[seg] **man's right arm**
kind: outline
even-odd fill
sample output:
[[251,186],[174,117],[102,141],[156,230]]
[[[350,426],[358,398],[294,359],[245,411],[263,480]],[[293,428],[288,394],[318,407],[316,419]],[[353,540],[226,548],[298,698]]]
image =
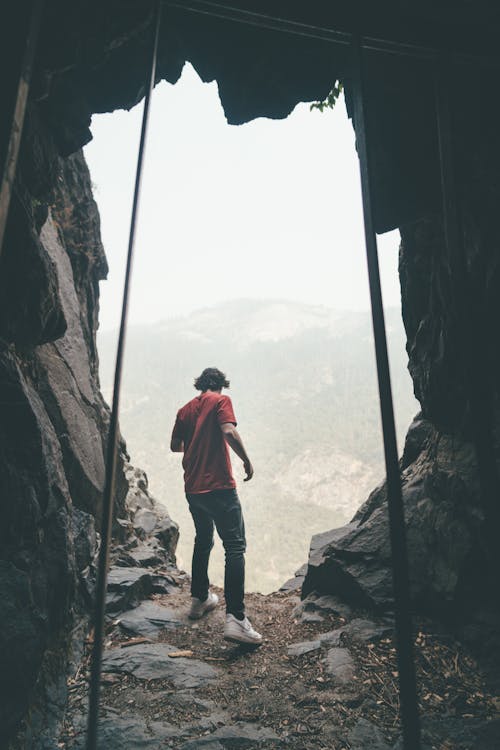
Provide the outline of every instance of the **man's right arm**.
[[243,462],[244,468],[246,475],[244,481],[249,481],[252,477],[254,472],[253,467],[247,454],[241,438],[234,424],[229,422],[221,424],[221,429],[227,442],[234,451]]
[[180,419],[178,414],[176,420],[172,433],[170,447],[172,452],[184,452],[184,445],[182,428]]

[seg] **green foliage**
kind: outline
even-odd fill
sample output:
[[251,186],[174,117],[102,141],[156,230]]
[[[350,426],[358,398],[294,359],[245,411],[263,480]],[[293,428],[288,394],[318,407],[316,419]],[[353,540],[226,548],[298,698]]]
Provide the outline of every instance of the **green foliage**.
[[325,100],[321,101],[313,102],[310,106],[310,111],[315,109],[322,112],[326,109],[333,109],[337,102],[339,97],[343,90],[343,84],[338,80],[337,80]]

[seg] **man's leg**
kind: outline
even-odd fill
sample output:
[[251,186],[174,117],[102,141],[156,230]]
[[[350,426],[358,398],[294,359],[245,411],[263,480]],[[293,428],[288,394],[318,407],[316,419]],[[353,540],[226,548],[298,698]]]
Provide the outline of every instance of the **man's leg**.
[[191,590],[191,595],[203,602],[207,599],[209,591],[208,564],[211,550],[213,546],[214,522],[203,506],[206,495],[210,493],[200,495],[187,495],[190,511],[194,522],[196,533],[193,552],[192,563]]
[[245,564],[244,554],[246,549],[245,530],[241,506],[236,490],[222,490],[214,492],[213,515],[218,533],[223,542],[225,553],[225,576],[224,587],[226,603],[226,612],[232,614],[239,620],[243,620],[245,615],[244,596]]

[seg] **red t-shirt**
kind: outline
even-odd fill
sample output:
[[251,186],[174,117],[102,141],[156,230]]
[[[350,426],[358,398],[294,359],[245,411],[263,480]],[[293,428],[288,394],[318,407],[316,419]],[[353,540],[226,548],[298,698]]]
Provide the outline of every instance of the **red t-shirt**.
[[214,490],[235,488],[236,484],[233,478],[228,446],[220,426],[225,423],[237,424],[230,397],[208,390],[190,401],[178,411],[171,438],[182,440],[184,444],[184,454],[183,461],[185,488],[186,493],[194,494],[210,492]]

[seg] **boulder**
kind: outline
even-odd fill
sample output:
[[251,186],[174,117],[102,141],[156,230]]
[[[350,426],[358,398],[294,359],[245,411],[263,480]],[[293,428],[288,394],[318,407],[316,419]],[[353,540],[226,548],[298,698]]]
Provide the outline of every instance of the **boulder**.
[[160,644],[140,644],[126,648],[116,648],[105,651],[103,658],[102,668],[104,672],[117,672],[130,674],[139,679],[149,680],[154,679],[164,679],[170,681],[177,689],[189,689],[196,688],[214,681],[217,676],[217,672],[214,668],[199,660],[184,657],[170,658],[167,653],[179,650],[165,643]]
[[[477,571],[486,564],[482,528],[484,517],[473,446],[465,441],[442,434],[428,425],[422,426],[420,418],[410,432],[412,442],[415,434],[424,442],[417,456],[404,470],[402,476],[407,532],[411,594],[414,606],[431,614],[443,615],[462,609],[466,612],[472,596],[482,598],[490,589],[489,599],[493,597],[490,579],[478,577]],[[376,489],[349,525],[312,537],[308,568],[302,591],[306,595],[314,590],[340,596],[353,604],[380,611],[393,610],[392,561],[389,537],[386,484]],[[416,450],[413,441],[407,455],[414,457]]]
[[136,567],[128,568],[114,566],[109,571],[107,581],[106,611],[111,614],[117,613],[134,607],[154,593],[169,593],[174,590],[175,584],[170,577],[157,574],[153,571]]
[[152,601],[144,601],[137,607],[127,611],[120,615],[119,620],[120,628],[130,633],[145,636],[156,639],[161,631],[176,628],[183,624],[185,619],[181,619],[176,611]]
[[351,684],[356,674],[355,663],[348,649],[339,647],[334,647],[329,650],[325,659],[326,670],[334,679],[335,683],[340,686],[345,686]]
[[293,577],[289,579],[280,587],[279,591],[293,591],[297,590],[301,588],[307,571],[307,564],[304,564],[296,571]]

